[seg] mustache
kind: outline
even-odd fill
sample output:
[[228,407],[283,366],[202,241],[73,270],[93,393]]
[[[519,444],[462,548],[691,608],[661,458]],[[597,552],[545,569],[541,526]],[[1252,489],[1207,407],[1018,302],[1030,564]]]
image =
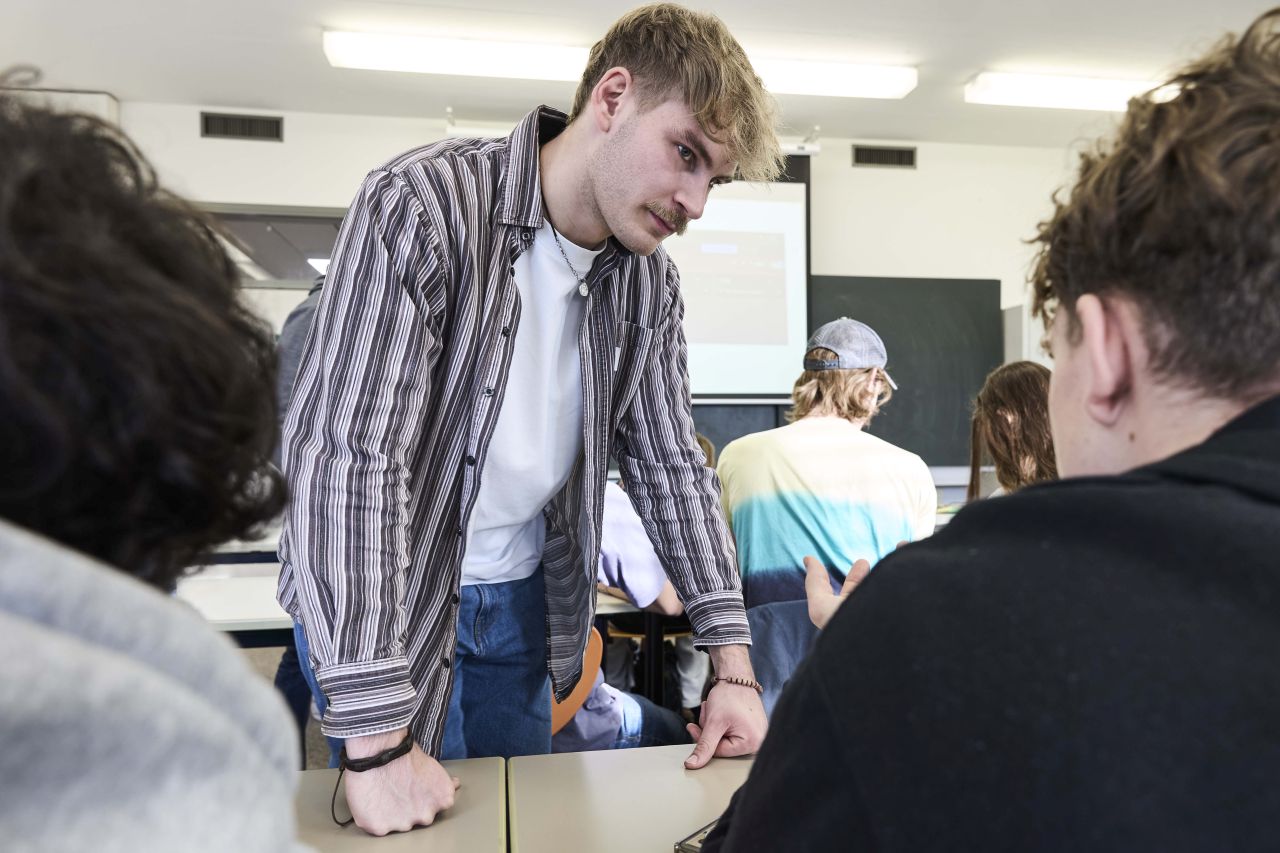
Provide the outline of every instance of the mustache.
[[682,236],[687,229],[689,218],[677,211],[666,207],[659,202],[652,202],[645,206],[648,210],[664,221],[673,229],[676,236]]

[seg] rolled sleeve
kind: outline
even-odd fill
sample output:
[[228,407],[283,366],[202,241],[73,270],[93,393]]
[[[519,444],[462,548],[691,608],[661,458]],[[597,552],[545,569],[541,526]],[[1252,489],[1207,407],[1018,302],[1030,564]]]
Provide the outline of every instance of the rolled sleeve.
[[317,681],[328,702],[323,729],[329,736],[346,738],[388,731],[409,726],[416,697],[410,678],[408,659],[401,655],[380,660],[322,666],[316,672]]

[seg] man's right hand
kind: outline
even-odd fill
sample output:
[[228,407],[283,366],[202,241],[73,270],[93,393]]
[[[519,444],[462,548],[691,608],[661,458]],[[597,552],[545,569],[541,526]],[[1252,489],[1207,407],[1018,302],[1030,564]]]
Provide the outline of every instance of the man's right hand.
[[[432,824],[437,815],[453,806],[459,779],[448,775],[439,762],[429,756],[415,743],[409,753],[381,767],[358,773],[348,772],[344,774],[348,806],[357,825],[367,833],[378,836]],[[349,758],[369,757],[403,742],[407,729],[400,730],[347,739],[345,745]]]

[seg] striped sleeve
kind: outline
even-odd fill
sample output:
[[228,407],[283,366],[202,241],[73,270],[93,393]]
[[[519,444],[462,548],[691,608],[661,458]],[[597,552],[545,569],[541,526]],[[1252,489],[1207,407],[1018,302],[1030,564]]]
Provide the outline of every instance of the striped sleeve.
[[719,484],[713,470],[705,465],[703,452],[696,442],[687,372],[687,351],[683,328],[684,307],[675,266],[668,261],[666,285],[669,306],[633,402],[620,423],[616,454],[624,481],[658,555],[687,611],[699,646],[751,643],[732,540],[720,508]]
[[366,178],[341,228],[312,334],[305,348],[285,429],[284,464],[293,492],[286,523],[289,547],[284,559],[295,575],[299,616],[305,628],[319,684],[329,701],[322,728],[327,735],[344,738],[390,730],[408,725],[416,697],[406,653],[406,609],[408,462],[421,438],[432,366],[441,347],[430,323],[429,291],[441,274],[440,255],[418,199],[397,175],[381,170]]

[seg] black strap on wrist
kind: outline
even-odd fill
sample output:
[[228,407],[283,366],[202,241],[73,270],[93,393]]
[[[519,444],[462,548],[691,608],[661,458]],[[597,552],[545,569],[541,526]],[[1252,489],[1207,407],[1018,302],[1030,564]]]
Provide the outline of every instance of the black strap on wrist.
[[354,821],[354,817],[341,821],[336,816],[336,797],[344,771],[349,771],[359,773],[382,767],[410,752],[414,743],[412,733],[406,733],[404,739],[396,745],[371,756],[354,760],[348,756],[345,746],[341,748],[339,755],[339,772],[331,800],[331,817],[336,824],[343,827],[348,826]]
[[414,742],[411,733],[406,733],[404,739],[396,745],[374,755],[363,758],[353,759],[348,756],[345,746],[340,749],[340,765],[341,769],[353,772],[363,772],[381,767],[409,753]]

